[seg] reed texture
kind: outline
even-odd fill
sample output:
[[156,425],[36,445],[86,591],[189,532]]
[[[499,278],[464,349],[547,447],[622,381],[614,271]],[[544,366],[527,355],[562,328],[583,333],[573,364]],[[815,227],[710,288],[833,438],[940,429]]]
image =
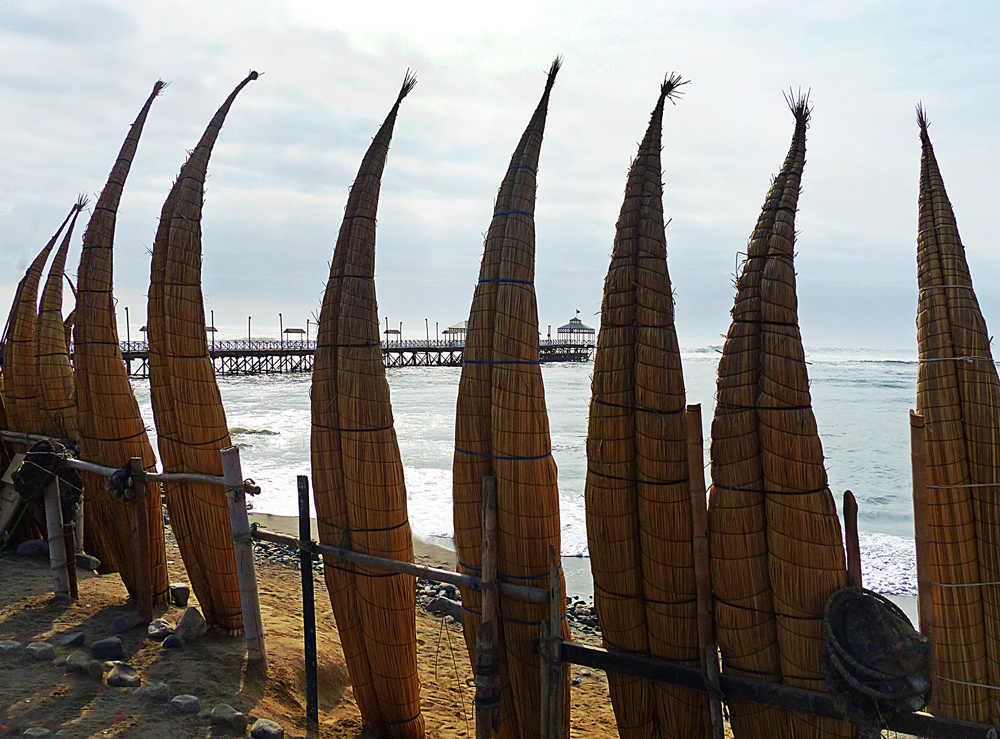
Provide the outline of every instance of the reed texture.
[[[790,150],[770,190],[748,246],[719,370],[716,413],[712,431],[712,480],[709,522],[716,623],[724,669],[735,674],[824,691],[822,613],[827,597],[846,584],[846,566],[839,521],[828,485],[809,392],[807,372],[798,324],[794,266],[794,219],[805,157],[805,137],[810,113],[806,97],[788,100],[796,122]],[[848,737],[854,734],[851,725],[807,714],[789,713],[738,702],[730,705],[734,737]]]
[[40,390],[40,399],[43,433],[63,439],[77,439],[79,435],[76,409],[75,386],[65,323],[62,314],[65,265],[77,217],[88,201],[82,194],[75,207],[65,236],[53,259],[41,296],[34,334],[35,352]]
[[[481,572],[482,514],[482,478],[489,474],[497,477],[499,578],[506,581],[545,587],[549,573],[549,547],[560,543],[557,477],[551,446],[539,361],[537,305],[534,288],[534,216],[537,169],[550,93],[562,61],[556,58],[549,71],[544,93],[514,152],[495,203],[469,319],[457,405],[453,489],[456,546],[460,568],[473,575]],[[540,663],[530,648],[548,614],[548,605],[523,603],[501,596],[498,642],[501,646],[501,737],[534,736],[540,725]],[[481,605],[479,594],[463,589],[463,627],[470,655],[474,655]],[[568,682],[564,679],[558,689],[564,692],[565,729],[568,736]]]
[[[202,241],[201,226],[205,182],[211,152],[237,94],[259,74],[251,71],[220,107],[180,171],[163,206],[152,253],[151,280],[147,316],[151,396],[163,471],[222,475],[221,449],[231,446],[228,426],[208,347],[202,288]],[[166,483],[164,487],[172,528],[193,588],[207,621],[230,633],[242,632],[242,615],[228,508],[224,489],[218,486],[192,483]]]
[[996,486],[1000,484],[1000,385],[990,349],[990,338],[974,289],[959,231],[930,140],[925,112],[918,106],[918,122],[922,147],[917,248],[919,296],[917,321],[919,358],[917,410],[925,419],[927,459],[927,509],[930,538],[929,555],[933,593],[936,678],[933,706],[935,713],[979,722],[1000,723],[1000,703],[995,686],[1000,686],[1000,574],[1000,514]]
[[[374,277],[377,209],[382,176],[399,107],[417,80],[408,72],[396,101],[365,154],[349,197],[335,249],[321,310],[313,375],[311,447],[314,491],[320,539],[325,544],[349,546],[352,550],[402,561],[413,561],[413,545],[408,519],[405,487],[381,346]],[[415,577],[390,574],[326,557],[325,576],[354,692],[366,728],[380,736],[423,737],[424,727],[416,662]]]
[[[595,587],[595,602],[606,648],[643,653],[700,667],[687,443],[684,424],[685,394],[669,275],[662,200],[661,159],[662,120],[665,101],[677,97],[683,81],[675,74],[666,78],[628,178],[605,287],[594,372],[588,436],[588,467],[585,493],[589,548]],[[633,678],[609,674],[609,685],[620,737],[668,737],[675,739],[704,736],[708,722],[706,695]]]
[[3,393],[8,421],[12,429],[23,433],[40,434],[46,430],[42,410],[41,387],[36,359],[35,335],[38,291],[42,273],[51,251],[67,224],[78,210],[75,204],[57,231],[31,262],[17,288],[13,305],[8,320],[3,362],[5,374]]
[[[119,344],[113,294],[113,249],[116,214],[127,177],[149,109],[165,84],[158,80],[129,131],[105,187],[97,201],[86,231],[78,274],[77,304],[74,329],[74,358],[81,456],[89,461],[112,467],[126,467],[132,457],[140,457],[145,470],[155,469],[155,457],[129,381]],[[135,562],[128,505],[108,491],[102,478],[92,473],[83,473],[87,515],[88,551],[97,546],[97,556],[119,572],[131,596],[136,597],[136,567],[148,568],[155,602],[165,601],[168,593],[162,510],[154,494],[148,507],[149,562]]]

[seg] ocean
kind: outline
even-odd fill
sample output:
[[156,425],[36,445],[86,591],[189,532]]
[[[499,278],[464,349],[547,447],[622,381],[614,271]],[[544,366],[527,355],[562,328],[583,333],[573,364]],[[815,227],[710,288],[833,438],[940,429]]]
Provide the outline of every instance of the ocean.
[[[807,354],[813,403],[826,459],[830,487],[840,509],[844,489],[852,490],[857,500],[865,587],[890,595],[916,595],[916,583],[911,500],[908,411],[915,405],[917,362],[912,352],[856,349],[815,349]],[[297,516],[296,475],[309,474],[310,374],[293,375],[219,376],[219,383],[234,443],[240,446],[244,474],[258,482],[262,493],[252,501],[255,512]],[[451,470],[459,367],[390,368],[387,373],[407,487],[410,522],[415,535],[448,545],[453,535],[451,512]],[[559,472],[563,556],[587,558],[587,542],[583,493],[586,473],[586,438],[592,362],[582,363],[548,363],[542,365],[554,456]],[[711,426],[717,365],[721,346],[681,350],[688,403],[701,403],[706,438]],[[155,435],[147,381],[133,380],[133,384],[155,446]],[[586,558],[573,568],[578,580],[590,571]],[[586,593],[588,588],[578,582],[577,590]]]

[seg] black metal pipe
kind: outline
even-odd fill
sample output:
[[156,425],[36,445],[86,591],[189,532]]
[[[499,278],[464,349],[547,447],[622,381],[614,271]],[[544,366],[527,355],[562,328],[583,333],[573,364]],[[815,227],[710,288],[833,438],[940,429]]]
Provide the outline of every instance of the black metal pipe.
[[[308,721],[318,723],[318,703],[317,648],[313,570],[313,554],[300,548],[299,555],[302,584],[303,624],[306,683],[306,712]],[[299,518],[299,539],[308,541],[311,537],[309,498],[309,477],[300,474],[297,478]]]

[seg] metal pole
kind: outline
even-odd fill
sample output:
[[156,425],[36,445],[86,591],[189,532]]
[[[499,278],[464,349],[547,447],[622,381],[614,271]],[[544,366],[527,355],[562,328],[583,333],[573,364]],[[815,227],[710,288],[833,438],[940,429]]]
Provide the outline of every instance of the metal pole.
[[428,345],[429,343],[429,322],[428,318],[425,318],[425,329],[426,341]]
[[245,489],[238,448],[229,447],[220,451],[231,528],[245,637],[247,644],[247,672],[255,672],[262,676],[267,675],[267,656],[259,601],[257,580],[253,558],[252,541],[246,506]]
[[214,315],[214,308],[211,312],[211,317],[212,339],[212,349],[214,352],[215,346],[215,339],[217,331],[215,326]]
[[283,350],[284,346],[283,317],[281,312],[279,312],[279,336],[280,348]]
[[440,343],[439,324],[438,320],[435,324],[436,336],[436,343]]
[[308,318],[306,321],[306,341],[307,347],[309,342],[309,337],[310,321]]
[[[318,686],[317,647],[314,588],[312,564],[313,554],[300,546],[299,557],[302,587],[304,648],[306,684],[306,714],[309,721],[318,723]],[[309,477],[300,474],[297,478],[299,520],[299,542],[311,542],[311,527],[309,505]]]
[[250,347],[249,345],[251,341],[251,316],[248,316],[248,350]]
[[129,350],[131,350],[130,343],[129,314],[129,310],[128,306],[125,306],[126,326],[126,343],[128,347],[129,345]]

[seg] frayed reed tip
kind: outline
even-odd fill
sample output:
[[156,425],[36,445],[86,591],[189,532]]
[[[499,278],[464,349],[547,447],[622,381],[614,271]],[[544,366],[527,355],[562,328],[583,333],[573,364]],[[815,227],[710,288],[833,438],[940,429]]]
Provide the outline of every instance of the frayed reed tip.
[[683,80],[681,76],[675,72],[670,72],[665,76],[664,81],[661,85],[661,99],[669,99],[672,103],[676,104],[676,100],[683,95],[683,91],[678,88],[689,83],[689,80]]
[[809,97],[811,92],[811,88],[807,89],[805,93],[802,92],[801,88],[796,92],[789,88],[789,91],[783,95],[798,124],[808,125],[811,115],[812,110],[809,104]]
[[408,68],[404,77],[404,80],[399,94],[397,99],[397,103],[403,100],[415,86],[417,82],[416,72]]

